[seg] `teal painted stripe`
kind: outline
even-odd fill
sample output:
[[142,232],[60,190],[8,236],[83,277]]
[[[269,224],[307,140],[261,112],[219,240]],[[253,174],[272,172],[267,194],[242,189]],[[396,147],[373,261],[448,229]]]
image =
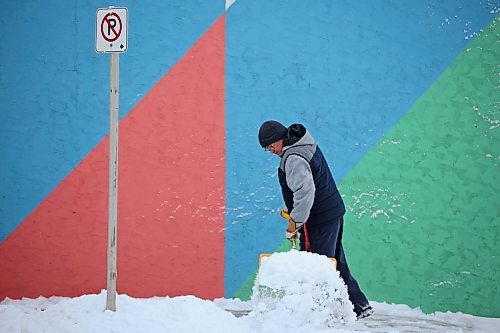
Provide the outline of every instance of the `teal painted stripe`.
[[427,312],[442,311],[462,312],[495,318],[500,315],[500,300],[497,296],[500,283],[498,247],[500,234],[499,215],[500,182],[499,175],[500,146],[498,91],[498,75],[500,15],[484,31],[449,67],[398,123],[389,131],[344,180],[341,187],[348,201],[349,211],[346,218],[345,247],[355,274],[369,297],[374,300],[407,304]]

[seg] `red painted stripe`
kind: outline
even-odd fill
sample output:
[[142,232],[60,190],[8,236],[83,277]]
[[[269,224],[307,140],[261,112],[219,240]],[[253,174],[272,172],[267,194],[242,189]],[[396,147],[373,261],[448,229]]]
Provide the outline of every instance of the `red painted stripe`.
[[[225,16],[224,14],[172,69],[157,83],[120,124],[118,243],[118,291],[137,297],[192,294],[209,299],[223,296],[224,280],[225,156]],[[0,246],[0,300],[7,296],[12,298],[60,295],[73,296],[96,292],[106,288],[107,204],[108,164],[108,137],[91,152]]]

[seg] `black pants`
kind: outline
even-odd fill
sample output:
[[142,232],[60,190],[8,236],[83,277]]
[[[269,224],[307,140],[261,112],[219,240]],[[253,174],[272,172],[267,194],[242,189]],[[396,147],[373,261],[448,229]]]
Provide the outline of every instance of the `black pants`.
[[[337,261],[337,268],[342,278],[347,286],[350,301],[351,301],[356,309],[365,309],[370,304],[361,290],[357,282],[350,272],[342,245],[343,221],[343,215],[335,223],[323,226],[316,227],[312,227],[306,224],[310,248],[311,248],[311,252],[330,257],[334,257]],[[304,230],[301,230],[300,237],[300,249],[305,252],[305,241]]]

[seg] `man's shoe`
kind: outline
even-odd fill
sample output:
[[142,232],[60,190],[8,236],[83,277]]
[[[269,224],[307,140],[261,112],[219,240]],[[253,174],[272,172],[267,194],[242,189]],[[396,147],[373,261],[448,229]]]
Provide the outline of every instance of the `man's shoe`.
[[362,309],[357,307],[354,308],[355,314],[356,312],[357,319],[360,319],[365,318],[373,314],[374,310],[373,309],[369,304],[368,306]]

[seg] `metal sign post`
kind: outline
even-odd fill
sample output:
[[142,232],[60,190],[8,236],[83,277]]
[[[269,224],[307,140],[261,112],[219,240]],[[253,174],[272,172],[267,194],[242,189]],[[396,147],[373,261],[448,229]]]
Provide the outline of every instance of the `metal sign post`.
[[119,53],[112,53],[110,56],[110,113],[109,154],[109,185],[108,218],[108,251],[107,288],[107,296],[106,309],[116,311],[116,290],[117,268],[117,205],[118,183],[118,138],[119,96]]
[[119,90],[119,53],[127,51],[128,33],[127,25],[128,13],[127,8],[123,8],[109,7],[111,8],[97,10],[96,29],[96,52],[101,53],[110,53],[110,113],[109,152],[109,187],[108,210],[108,238],[107,261],[107,291],[106,310],[116,311],[116,291],[117,269],[117,235],[118,179],[118,156]]

